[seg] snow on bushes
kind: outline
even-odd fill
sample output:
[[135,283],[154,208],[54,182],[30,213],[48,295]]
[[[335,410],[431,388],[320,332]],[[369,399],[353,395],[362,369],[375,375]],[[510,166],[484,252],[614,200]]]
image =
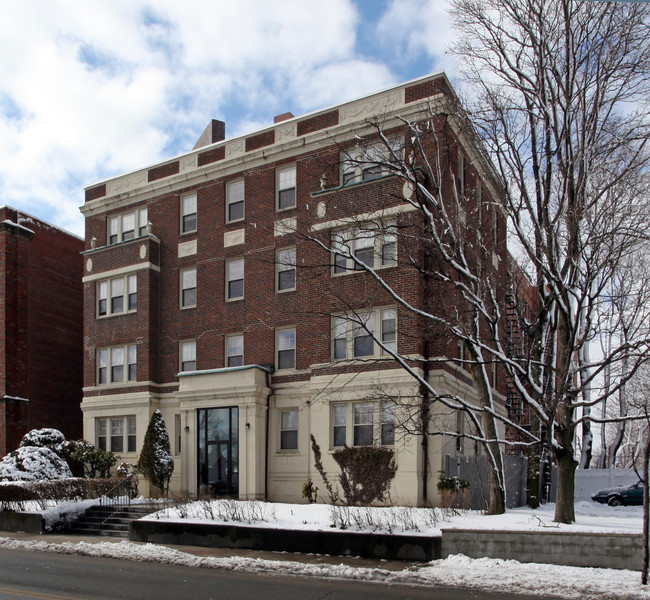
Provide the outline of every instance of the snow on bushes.
[[33,429],[24,435],[20,443],[20,447],[48,447],[59,444],[60,444],[66,440],[62,432],[56,429],[50,428],[44,428],[40,429]]
[[46,447],[22,446],[0,460],[0,481],[32,481],[62,479],[73,476],[65,460],[61,458],[52,450]]

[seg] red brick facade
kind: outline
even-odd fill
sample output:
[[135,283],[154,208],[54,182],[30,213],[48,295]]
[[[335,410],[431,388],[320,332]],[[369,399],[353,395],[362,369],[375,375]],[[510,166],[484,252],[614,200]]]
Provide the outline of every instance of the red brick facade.
[[82,297],[81,277],[83,240],[9,207],[1,207],[0,215],[0,456],[15,449],[23,435],[32,428],[53,427],[59,429],[70,439],[79,439],[82,433],[80,403],[81,399],[82,331],[81,313]]
[[[411,305],[427,310],[433,302],[454,302],[444,284],[427,278],[411,263],[427,264],[427,250],[414,241],[422,225],[421,213],[405,208],[403,180],[391,175],[343,186],[341,167],[341,148],[353,149],[358,142],[350,115],[360,114],[353,109],[338,109],[276,125],[273,129],[240,140],[224,141],[180,160],[181,173],[156,187],[139,189],[138,176],[90,187],[86,192],[86,243],[84,281],[84,401],[86,437],[92,437],[95,417],[129,414],[129,398],[155,406],[158,401],[173,406],[173,395],[180,392],[177,411],[191,437],[196,426],[183,397],[179,344],[186,340],[196,340],[196,370],[203,373],[226,368],[226,337],[231,334],[244,335],[243,364],[269,367],[267,396],[307,388],[313,379],[352,373],[375,373],[379,384],[382,373],[398,369],[394,360],[333,360],[332,318],[349,310],[380,311],[383,307],[397,310],[397,346],[400,354],[414,357],[443,356],[456,357],[458,344],[399,306],[365,271],[334,274],[331,254],[318,244],[330,245],[332,232],[352,218],[384,211],[400,230],[396,264],[380,267],[384,280]],[[102,382],[98,373],[98,350],[132,346],[137,348],[137,378],[120,385]],[[133,275],[137,278],[137,309],[110,315],[98,314],[98,288],[105,282]],[[146,209],[151,231],[109,244],[109,220]],[[276,291],[276,252],[294,247],[297,265],[295,290]],[[445,80],[436,78],[399,89],[401,105],[412,104],[430,94],[450,92]],[[295,326],[295,369],[278,369],[277,330]],[[244,291],[242,299],[227,300],[227,267],[230,260],[244,258]],[[278,210],[279,173],[290,165],[295,167],[295,206]],[[457,140],[442,117],[436,120],[440,136],[448,141],[441,154],[443,171],[457,169]],[[227,222],[227,184],[244,180],[244,218]],[[181,307],[181,276],[187,269],[196,269],[196,306]],[[196,193],[196,229],[182,233],[182,199]],[[485,225],[501,217],[485,190],[482,220]],[[463,179],[467,190],[475,190],[479,177],[468,159]],[[505,227],[502,223],[497,243],[490,241],[489,256],[505,251]],[[396,119],[386,133],[408,145],[404,128]],[[465,372],[450,365],[441,367],[469,386],[472,382]],[[369,144],[375,140],[360,116],[357,125]],[[151,172],[163,177],[169,164],[149,169],[147,181],[152,182]],[[333,141],[335,136],[337,127],[346,127],[342,141]],[[285,142],[289,128],[295,127],[294,141]],[[131,195],[117,193],[128,185],[134,186]],[[471,222],[466,229],[476,237],[477,227]],[[448,176],[442,184],[448,191],[451,181]],[[232,391],[233,403],[243,392]],[[114,407],[107,404],[112,396],[117,400]]]

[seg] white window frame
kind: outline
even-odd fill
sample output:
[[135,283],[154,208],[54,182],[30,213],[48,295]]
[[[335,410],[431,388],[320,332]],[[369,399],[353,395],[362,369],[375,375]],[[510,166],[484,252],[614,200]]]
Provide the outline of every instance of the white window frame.
[[[282,293],[296,290],[296,278],[297,274],[296,263],[296,246],[280,249],[276,251],[276,292]],[[286,287],[280,287],[288,282],[284,281],[288,274],[290,284],[292,279],[293,285]]]
[[[295,370],[296,366],[296,327],[294,326],[276,328],[276,370]],[[281,357],[288,356],[291,351],[293,354],[292,366],[281,366]]]
[[[237,179],[239,180],[231,181],[226,183],[226,200],[225,204],[226,208],[226,223],[231,223],[244,220],[245,216],[245,184],[243,179]],[[241,216],[236,216],[235,218],[231,218],[231,208],[241,203]]]
[[390,401],[362,400],[364,401],[343,402],[333,403],[330,407],[330,430],[331,448],[373,446],[395,446],[395,403]]
[[197,199],[197,191],[180,196],[180,228],[181,234],[192,233],[197,231],[198,224]]
[[137,381],[137,345],[133,344],[120,345],[102,348],[98,348],[96,354],[96,379],[97,385],[102,385],[122,384]]
[[244,365],[244,336],[241,332],[240,334],[230,334],[225,337],[225,367],[236,367]]
[[[361,263],[374,270],[397,266],[397,243],[396,224],[393,220],[382,223],[370,222],[351,228],[333,230],[331,236],[331,246],[334,251],[333,255],[332,276],[339,276],[365,270]],[[354,257],[360,262],[355,262]]]
[[[331,325],[331,353],[333,361],[356,360],[364,360],[378,358],[384,356],[392,356],[388,351],[381,347],[378,341],[380,341],[389,349],[396,353],[398,328],[397,323],[397,312],[395,307],[386,307],[367,311],[359,311],[358,313],[333,315]],[[369,343],[372,343],[372,353],[367,352]]]
[[[107,220],[107,245],[111,245],[125,241],[136,239],[145,235],[148,221],[148,209],[145,207],[134,210],[109,216]],[[128,224],[128,220],[132,220],[133,226],[125,230],[125,220]]]
[[115,453],[126,454],[137,454],[137,420],[135,415],[128,415],[126,416],[114,416],[100,417],[95,419],[95,432],[96,446],[101,449]]
[[189,372],[196,371],[197,362],[196,359],[197,353],[196,340],[183,340],[179,342],[179,372]]
[[[383,163],[389,162],[392,154],[383,141],[374,141],[363,145],[359,145],[342,152],[340,160],[341,167],[340,180],[342,187],[372,181],[391,174]],[[402,142],[401,138],[394,138],[388,140],[392,150],[396,153],[402,152],[399,146]]]
[[299,412],[297,408],[279,409],[279,449],[283,452],[294,452],[298,451],[299,439]]
[[197,299],[198,295],[197,290],[197,268],[195,267],[180,270],[179,286],[180,288],[180,295],[179,300],[181,309],[195,308],[197,305]]
[[[292,165],[279,168],[276,171],[276,211],[282,211],[296,208],[297,198],[296,173],[296,165]],[[289,192],[293,190],[293,201],[289,204],[282,206],[283,200],[283,193]]]
[[[119,314],[131,313],[137,311],[137,274],[128,274],[120,277],[102,280],[97,282],[96,287],[96,314],[97,318],[104,318]],[[121,299],[122,306],[121,310],[115,310],[113,299]],[[121,293],[114,295],[113,290],[121,286]],[[131,301],[133,298],[135,302],[135,306],[131,308]],[[102,312],[102,301],[104,304],[104,308]]]
[[[226,278],[225,292],[226,292],[226,301],[236,301],[244,299],[245,275],[245,263],[243,257],[227,260],[225,264]],[[241,295],[233,295],[237,292],[231,292],[231,284],[241,281]]]

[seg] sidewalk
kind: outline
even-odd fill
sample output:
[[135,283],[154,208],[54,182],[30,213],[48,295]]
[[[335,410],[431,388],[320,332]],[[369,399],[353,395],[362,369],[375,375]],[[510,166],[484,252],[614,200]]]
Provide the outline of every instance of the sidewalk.
[[[201,557],[229,558],[235,556],[274,561],[293,561],[308,564],[341,565],[358,568],[379,568],[397,572],[422,564],[407,561],[370,559],[352,557],[295,553],[290,553],[224,548],[213,548],[183,545],[165,544],[160,546]],[[84,542],[88,544],[95,544],[112,543],[119,544],[125,541],[137,545],[146,545],[146,542],[136,542],[123,539],[105,536],[87,536],[56,533],[52,534],[40,534],[6,531],[0,531],[0,538],[6,538],[21,541],[31,541],[55,544]]]

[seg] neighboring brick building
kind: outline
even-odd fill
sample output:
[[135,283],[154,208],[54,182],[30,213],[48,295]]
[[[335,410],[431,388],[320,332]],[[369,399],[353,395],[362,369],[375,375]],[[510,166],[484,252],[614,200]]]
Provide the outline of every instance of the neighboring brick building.
[[79,439],[82,433],[81,397],[82,379],[82,317],[83,295],[81,283],[83,240],[71,234],[13,208],[1,206],[0,214],[0,457],[17,448],[23,435],[33,428],[53,427],[62,431],[68,439]]
[[[462,455],[475,451],[466,440],[433,435],[426,446],[419,437],[398,435],[394,404],[385,392],[417,399],[420,387],[372,338],[344,318],[356,309],[381,342],[409,357],[457,357],[457,342],[430,330],[377,287],[369,273],[354,270],[350,257],[331,255],[317,241],[345,248],[381,273],[412,305],[424,308],[446,296],[442,284],[426,280],[409,262],[409,256],[427,260],[423,250],[394,231],[416,231],[422,217],[403,198],[413,192],[394,176],[344,160],[343,147],[351,154],[373,151],[374,141],[366,120],[379,116],[391,139],[405,145],[404,126],[395,115],[415,119],[434,104],[442,113],[437,122],[451,143],[442,150],[444,165],[459,174],[465,193],[475,195],[490,231],[489,268],[505,273],[505,228],[490,181],[484,180],[482,197],[476,190],[488,165],[464,137],[446,125],[443,108],[454,96],[444,75],[437,74],[303,117],[282,114],[270,128],[225,141],[223,123],[213,120],[193,151],[163,163],[87,187],[82,213],[86,216],[84,396],[84,437],[135,462],[152,411],[162,410],[177,461],[171,489],[283,501],[300,501],[302,486],[310,476],[321,487],[309,441],[312,433],[323,450],[325,469],[335,470],[329,451],[343,445],[384,444],[396,448],[398,469],[391,493],[392,500],[415,504],[432,498],[445,454]],[[476,393],[468,373],[451,362],[412,363],[441,388],[475,398]],[[462,429],[464,420],[443,410],[438,414],[439,431]]]

